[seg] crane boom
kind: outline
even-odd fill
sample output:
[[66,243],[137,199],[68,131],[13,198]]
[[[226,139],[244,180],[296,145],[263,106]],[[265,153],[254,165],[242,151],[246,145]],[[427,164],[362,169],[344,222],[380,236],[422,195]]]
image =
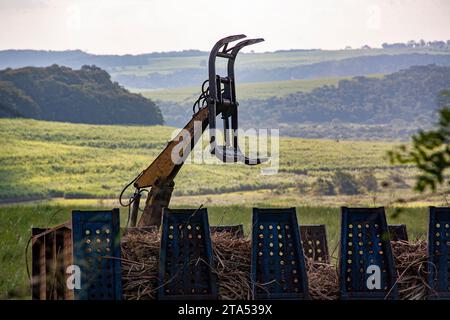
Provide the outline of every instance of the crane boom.
[[[135,188],[140,188],[153,187],[160,179],[174,178],[183,164],[177,164],[173,162],[172,155],[174,148],[185,150],[183,156],[187,157],[186,151],[191,151],[197,142],[200,135],[196,137],[194,135],[195,122],[201,122],[202,126],[202,134],[208,125],[208,108],[203,108],[198,111],[186,125],[177,135],[176,137],[169,142],[165,148],[151,164],[142,173],[134,183]],[[183,132],[189,132],[191,139],[190,141],[184,141],[183,136]]]
[[[171,140],[165,148],[151,164],[138,177],[133,186],[138,190],[144,188],[151,187],[144,210],[138,225],[140,226],[159,225],[161,221],[161,216],[162,208],[167,207],[170,201],[174,186],[174,180],[185,161],[178,163],[172,159],[174,149],[183,150],[183,154],[181,156],[185,159],[193,149],[200,137],[208,125],[208,118],[209,112],[207,107],[199,110],[179,133],[175,138]],[[134,225],[136,220],[139,206],[139,200],[135,199],[133,203],[133,210],[131,220]],[[194,134],[197,123],[201,123],[201,132]],[[184,140],[185,134],[188,132],[190,140]]]

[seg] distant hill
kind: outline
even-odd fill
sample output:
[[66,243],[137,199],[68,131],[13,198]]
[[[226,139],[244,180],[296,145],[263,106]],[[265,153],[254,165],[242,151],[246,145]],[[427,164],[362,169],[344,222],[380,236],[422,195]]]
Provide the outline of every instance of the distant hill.
[[436,109],[439,92],[445,89],[450,89],[450,67],[432,65],[426,66],[416,66],[390,74],[380,78],[356,77],[350,80],[340,80],[336,86],[323,86],[315,89],[308,93],[298,92],[281,98],[247,101],[249,120],[256,116],[263,120],[266,116],[275,117],[282,123],[302,123],[307,122],[320,123],[334,121],[370,124],[383,124],[398,120],[402,120],[411,123],[418,121],[434,121],[433,116]]
[[[446,89],[450,89],[450,66],[427,65],[429,66],[416,66],[390,74],[380,78],[374,77],[357,77],[347,80],[341,80],[335,85],[327,85],[316,88],[308,92],[297,92],[285,96],[260,99],[240,99],[239,114],[240,125],[244,128],[281,128],[281,134],[292,136],[314,138],[364,139],[404,139],[408,137],[418,129],[430,126],[436,121],[435,114],[438,107],[439,92]],[[163,102],[158,102],[169,125],[181,126],[192,114],[192,103]]]
[[[434,64],[445,66],[450,66],[450,54],[413,53],[409,54],[385,55],[387,54],[354,57],[295,66],[272,68],[273,69],[255,68],[248,67],[236,70],[236,76],[238,83],[270,82],[275,81],[337,77],[360,76],[369,74],[392,73],[412,66]],[[135,88],[148,88],[152,89],[181,87],[192,86],[201,83],[206,77],[206,69],[191,68],[169,73],[153,72],[143,75],[141,73],[133,74],[125,73],[115,74],[115,80],[128,87]]]
[[[299,79],[314,79],[326,77],[343,77],[364,75],[376,73],[390,73],[416,65],[426,65],[430,64],[445,65],[450,65],[450,48],[446,47],[441,48],[434,46],[414,48],[393,46],[381,49],[323,50],[318,49],[306,50],[292,50],[258,53],[241,53],[237,59],[236,70],[238,83],[266,82]],[[207,63],[209,52],[194,50],[187,50],[175,52],[158,52],[134,55],[95,55],[78,50],[62,51],[15,50],[0,51],[0,69],[32,66],[37,67],[45,67],[56,64],[78,69],[84,65],[95,65],[107,71],[111,76],[113,80],[128,88],[155,89],[197,86],[207,78]]]
[[79,70],[74,70],[70,68],[56,65],[44,68],[30,67],[15,69],[6,69],[0,72],[0,117],[23,117],[44,120],[96,124],[135,124],[150,125],[163,124],[163,119],[160,109],[150,100],[145,98],[140,95],[131,93],[116,83],[111,81],[110,75],[106,71],[94,66],[84,66]]
[[106,68],[141,65],[148,63],[148,59],[166,57],[187,57],[208,54],[197,50],[191,50],[157,53],[159,52],[137,55],[98,55],[92,54],[79,50],[55,51],[37,50],[2,50],[0,53],[0,69],[8,68],[16,68],[29,66],[44,67],[56,64],[74,68],[79,68],[84,65],[95,65],[102,68]]

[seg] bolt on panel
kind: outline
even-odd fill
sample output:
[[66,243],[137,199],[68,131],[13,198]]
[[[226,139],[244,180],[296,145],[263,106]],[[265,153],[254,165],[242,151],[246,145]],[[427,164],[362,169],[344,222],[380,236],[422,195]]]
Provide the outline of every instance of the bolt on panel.
[[73,246],[73,263],[81,268],[81,289],[74,289],[74,296],[75,300],[121,300],[122,288],[121,290],[120,237],[120,224],[119,209],[114,209],[110,211],[72,211],[72,218]]

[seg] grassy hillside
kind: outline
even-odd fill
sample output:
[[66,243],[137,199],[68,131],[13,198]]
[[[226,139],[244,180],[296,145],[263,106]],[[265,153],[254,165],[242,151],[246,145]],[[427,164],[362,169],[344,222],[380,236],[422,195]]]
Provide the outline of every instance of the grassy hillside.
[[[0,70],[8,67],[15,68],[29,66],[45,67],[54,64],[64,65],[74,68],[79,68],[83,65],[94,65],[119,73],[171,72],[183,69],[201,68],[203,63],[208,57],[209,52],[194,50],[189,50],[174,52],[158,52],[136,55],[97,55],[84,52],[80,50],[55,51],[33,50],[1,50],[0,55]],[[282,67],[289,67],[332,60],[338,60],[362,56],[368,56],[384,54],[395,55],[413,53],[442,54],[448,53],[445,48],[419,47],[415,48],[390,48],[338,50],[296,50],[256,53],[252,53],[247,50],[240,54],[238,62],[242,67],[260,68],[264,69]]]
[[[448,65],[450,56],[447,48],[424,47],[422,48],[403,48],[336,50],[293,50],[257,53],[252,52],[240,53],[236,63],[237,75],[240,83],[267,82],[296,79],[313,79],[327,77],[339,77],[394,72],[413,65],[423,65],[432,63]],[[207,77],[207,64],[209,52],[204,52],[196,50],[189,50],[177,52],[166,52],[135,55],[93,55],[78,50],[72,51],[57,51],[7,50],[0,52],[0,69],[12,67],[36,66],[40,67],[57,64],[74,68],[79,68],[84,65],[95,65],[105,69],[111,74],[113,79],[128,88],[143,88],[152,89],[197,86]],[[218,64],[219,69],[224,66],[220,58]]]
[[[340,80],[349,79],[352,77],[340,77],[338,78],[326,78],[302,80],[296,80],[280,81],[253,83],[246,83],[238,85],[236,89],[238,98],[240,99],[266,99],[272,97],[283,97],[290,94],[300,92],[309,92],[316,88],[327,85],[337,85]],[[191,87],[156,90],[144,90],[134,89],[133,91],[140,93],[144,96],[155,101],[174,102],[181,103],[179,102],[193,103],[197,98],[200,92],[200,87]],[[382,74],[368,75],[368,77],[375,77],[379,78],[383,76]]]
[[[260,68],[256,66],[246,67],[236,67],[236,75],[239,83],[265,82],[307,79],[314,79],[330,77],[343,77],[382,73],[392,73],[412,66],[433,64],[446,66],[450,65],[450,54],[441,54],[437,55],[429,54],[407,53],[409,54],[395,55],[384,54],[378,55],[363,55],[346,59],[330,60],[314,63],[294,65],[272,68],[270,63],[262,64]],[[146,66],[135,67],[131,70],[118,73],[112,70],[113,78],[124,86],[131,88],[159,89],[195,86],[207,79],[207,68],[206,63],[203,59],[196,68],[181,68],[171,71],[146,71]],[[223,69],[219,64],[218,69],[219,74],[223,74]],[[264,61],[264,56],[259,57]]]
[[[236,69],[243,69],[247,68],[256,69],[265,69],[286,68],[328,61],[345,59],[366,56],[371,56],[384,54],[395,55],[416,53],[439,54],[448,54],[448,52],[429,48],[400,48],[398,49],[376,49],[366,50],[362,49],[344,50],[300,50],[282,51],[258,53],[241,53],[236,61]],[[146,64],[124,66],[112,67],[111,71],[114,76],[121,74],[143,75],[148,73],[155,72],[166,73],[179,71],[185,69],[204,69],[209,53],[205,52],[194,56],[172,56],[149,58]]]
[[[175,128],[167,127],[85,125],[27,120],[0,119],[0,138],[3,143],[0,153],[0,199],[37,196],[70,197],[116,197],[124,185],[149,165],[166,144]],[[321,140],[307,140],[295,138],[281,138],[280,149],[280,171],[278,175],[266,176],[260,174],[260,168],[234,164],[224,165],[185,165],[176,180],[176,194],[203,194],[243,190],[264,189],[285,189],[312,182],[319,176],[328,175],[336,169],[350,169],[354,171],[365,169],[375,169],[379,171],[380,177],[385,176],[391,167],[385,157],[386,151],[393,147],[394,143]]]

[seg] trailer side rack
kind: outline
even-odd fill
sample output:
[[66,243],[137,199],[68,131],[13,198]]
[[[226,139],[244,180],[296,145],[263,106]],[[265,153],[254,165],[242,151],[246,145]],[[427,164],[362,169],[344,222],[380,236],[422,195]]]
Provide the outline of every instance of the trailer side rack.
[[212,247],[207,213],[207,209],[172,209],[164,208],[163,215],[159,270],[159,283],[158,298],[174,300],[181,299],[216,299],[218,290],[217,285],[217,276],[210,270],[213,263]]
[[341,297],[343,299],[397,299],[396,273],[384,208],[352,208],[342,207],[341,238],[339,274]]
[[281,209],[265,209],[253,208],[253,215],[252,238],[252,268],[251,273],[253,285],[254,298],[259,299],[309,299],[308,284],[304,256],[301,243],[296,213],[295,208]]
[[429,229],[428,238],[429,264],[429,276],[428,283],[430,287],[429,299],[450,299],[450,207],[429,207]]

